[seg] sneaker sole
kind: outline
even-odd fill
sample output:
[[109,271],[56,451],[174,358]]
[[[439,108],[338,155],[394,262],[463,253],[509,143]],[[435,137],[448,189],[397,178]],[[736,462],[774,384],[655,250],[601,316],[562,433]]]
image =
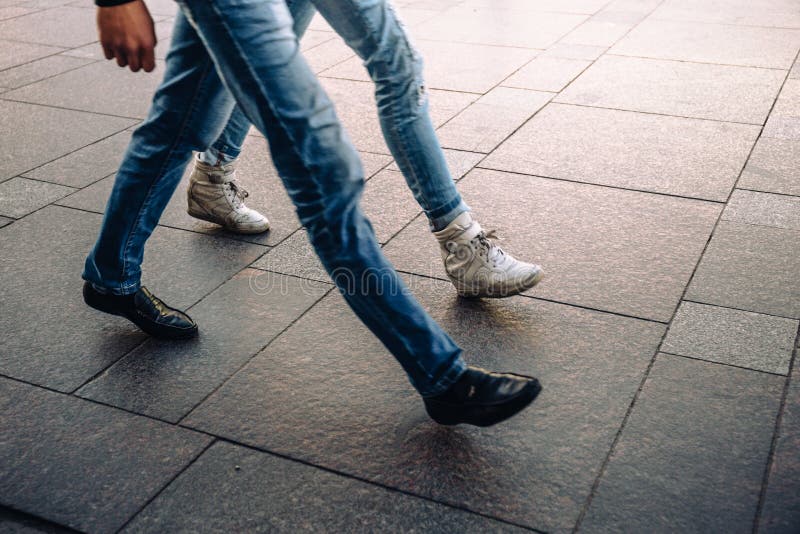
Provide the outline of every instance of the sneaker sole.
[[465,298],[504,298],[516,295],[535,287],[544,277],[544,271],[540,269],[536,275],[529,281],[522,285],[509,288],[503,291],[493,292],[488,292],[474,289],[470,287],[466,287],[462,284],[451,280],[455,287],[459,296]]
[[236,227],[225,224],[207,214],[191,210],[187,210],[187,213],[194,218],[198,219],[218,225],[228,231],[239,234],[244,234],[248,235],[264,233],[270,229],[269,223],[267,222],[262,226],[250,228],[244,227]]

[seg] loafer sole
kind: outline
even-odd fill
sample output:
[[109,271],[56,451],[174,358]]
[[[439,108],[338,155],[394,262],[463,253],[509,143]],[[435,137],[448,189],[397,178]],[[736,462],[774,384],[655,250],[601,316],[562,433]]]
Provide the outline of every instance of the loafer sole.
[[426,409],[430,417],[439,424],[449,426],[460,424],[469,424],[481,427],[489,427],[504,421],[519,413],[533,402],[542,390],[542,386],[538,380],[533,378],[529,384],[515,396],[501,403],[482,406],[478,405],[471,408],[466,408],[433,401],[426,402]]

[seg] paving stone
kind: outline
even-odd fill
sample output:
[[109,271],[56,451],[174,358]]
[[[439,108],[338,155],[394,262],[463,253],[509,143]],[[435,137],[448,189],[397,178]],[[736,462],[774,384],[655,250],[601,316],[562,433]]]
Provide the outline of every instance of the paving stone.
[[638,19],[634,21],[622,20],[610,18],[600,18],[592,17],[573,30],[563,37],[562,42],[567,43],[595,46],[609,47],[613,45],[629,32],[638,23]]
[[[161,76],[141,72],[135,73],[120,68],[113,62],[97,62],[81,67],[10,92],[4,93],[3,97],[8,99],[118,116],[144,119],[149,109],[153,94],[161,80]],[[159,62],[156,68],[161,72],[165,66]],[[119,91],[120,87],[126,87],[125,91]]]
[[[442,149],[452,177],[457,180],[467,174],[480,161],[485,157],[485,154],[471,152],[458,150]],[[394,162],[386,168],[399,171],[399,167]]]
[[333,283],[319,260],[310,243],[305,229],[300,229],[274,248],[269,251],[250,266],[255,268],[293,276],[309,280]]
[[70,534],[75,531],[33,516],[12,510],[4,507],[0,507],[0,531],[9,534]]
[[781,377],[662,354],[658,357],[611,458],[582,526],[588,532],[751,532],[784,381]]
[[669,353],[773,373],[787,375],[799,321],[689,302],[683,302],[677,312],[661,350]]
[[27,8],[16,6],[9,6],[7,7],[0,7],[0,20],[4,20],[14,18],[19,16],[28,14],[33,12],[34,10]]
[[73,7],[56,7],[0,22],[0,34],[6,39],[67,48],[71,48],[81,46],[97,40],[97,31],[94,11]]
[[127,355],[97,378],[79,390],[78,395],[137,413],[147,415],[171,422],[177,422],[328,291],[332,286],[246,268],[189,310],[202,331],[200,337],[185,344],[151,339]]
[[416,38],[525,48],[543,49],[553,44],[588,18],[584,15],[548,12],[538,12],[535,17],[529,12],[519,10],[499,9],[493,4],[484,8],[476,8],[466,5],[454,7],[444,12],[438,17],[416,28],[414,34]]
[[[509,9],[525,11],[543,11],[569,13],[584,14],[593,14],[602,8],[607,4],[607,0],[539,0],[532,2],[529,0],[467,0],[463,2],[463,6],[468,7],[493,8],[496,9]],[[526,16],[531,17],[530,12]]]
[[800,182],[797,178],[797,170],[800,166],[800,140],[783,140],[766,138],[762,136],[756,145],[738,183],[738,187],[783,194],[800,196]]
[[652,18],[679,21],[694,21],[724,24],[792,28],[800,28],[800,13],[795,2],[791,0],[761,0],[756,4],[747,0],[668,0],[652,13]]
[[471,363],[489,368],[508,369],[539,376],[545,389],[533,406],[494,432],[468,427],[445,428],[432,423],[402,372],[377,339],[359,323],[337,292],[333,291],[188,417],[185,424],[406,491],[546,531],[571,529],[664,329],[660,325],[519,297],[490,302],[458,300],[449,284],[415,277],[408,284],[420,300],[465,349]]
[[[436,89],[481,93],[487,92],[536,56],[537,51],[529,49],[434,41],[430,40],[415,40],[414,45],[424,59],[423,75],[427,86]],[[359,57],[354,57],[323,73],[324,76],[365,81],[370,79]],[[471,60],[467,62],[462,59],[467,57]]]
[[797,252],[800,248],[800,231],[743,224],[721,220],[688,289],[686,298],[694,301],[800,319],[800,264],[797,260]]
[[[0,69],[7,69],[58,53],[64,49],[55,47],[29,43],[24,43],[0,39]],[[0,32],[1,36],[6,37],[5,33]],[[3,23],[0,23],[1,28]]]
[[91,60],[80,58],[70,57],[62,55],[54,55],[38,60],[10,69],[0,72],[0,84],[9,89],[14,89],[79,67],[87,64]]
[[605,185],[720,201],[726,200],[759,133],[759,126],[744,125],[557,104],[549,104],[492,153],[480,166],[490,168]]
[[123,532],[165,532],[188,531],[225,532],[233,531],[248,532],[350,532],[354,531],[423,532],[451,531],[480,533],[487,532],[521,532],[525,530],[462,511],[348,478],[298,463],[219,441],[205,453],[134,520]]
[[[14,102],[0,101],[0,117],[13,117],[13,120],[0,120],[0,144],[3,148],[3,154],[0,158],[0,181],[20,174],[109,135],[124,129],[132,124],[131,120],[112,117],[105,117],[85,113]],[[69,129],[69,135],[63,135],[63,129],[52,127],[55,123]]]
[[[485,230],[495,229],[502,240],[498,244],[515,257],[542,265],[546,273],[545,279],[530,292],[533,296],[665,322],[670,320],[707,241],[721,209],[719,205],[704,202],[477,169],[459,182],[459,189]],[[426,223],[421,220],[413,223],[386,246],[387,257],[401,270],[445,279],[438,246],[426,235]]]
[[[188,176],[192,168],[191,163],[160,220],[161,225],[235,239],[270,246],[277,244],[290,235],[300,227],[294,208],[271,161],[263,138],[256,136],[248,136],[245,140],[242,153],[237,161],[237,181],[249,194],[246,201],[247,206],[257,210],[266,215],[270,221],[270,229],[267,233],[254,235],[241,235],[226,231],[217,225],[191,217],[187,212],[187,204]],[[115,176],[110,176],[60,201],[60,205],[96,212],[103,213],[112,189]],[[374,173],[392,160],[387,156],[363,153],[362,158],[366,174]]]
[[0,228],[1,228],[10,224],[14,222],[14,219],[12,219],[0,216]]
[[590,61],[546,56],[542,55],[533,60],[504,81],[502,86],[544,91],[559,92],[592,63]]
[[789,78],[792,79],[800,79],[800,61],[796,60],[789,74]]
[[762,136],[766,137],[782,139],[788,139],[800,141],[800,80],[796,79],[787,79],[777,100],[763,131]]
[[0,443],[0,458],[4,467],[0,477],[0,500],[4,504],[80,530],[96,532],[112,532],[119,528],[202,451],[212,439],[200,434],[64,395],[0,378],[0,409],[3,415],[0,421],[3,439]]
[[785,71],[692,63],[613,56],[605,56],[598,60],[555,99],[559,102],[726,121],[764,124],[785,77]]
[[[380,154],[390,154],[385,144],[378,120],[374,94],[374,87],[372,83],[328,78],[322,78],[322,84],[336,105],[337,113],[354,145],[358,150]],[[478,95],[448,91],[430,90],[429,95],[431,120],[436,128],[456,115],[478,98]]]
[[798,382],[797,363],[795,361],[795,370],[789,387],[772,463],[763,507],[759,525],[759,532],[782,533],[792,533],[800,522],[800,469],[797,453],[800,448],[800,382]]
[[606,51],[607,47],[564,43],[560,42],[553,45],[546,50],[540,53],[538,57],[549,57],[575,59],[593,61],[600,57]]
[[789,69],[800,46],[800,30],[768,28],[671,21],[648,19],[640,24],[610,50],[612,54],[745,66]]
[[25,176],[54,183],[81,188],[89,185],[115,172],[118,168],[131,137],[131,130],[126,130],[87,146],[26,173]]
[[408,187],[403,175],[399,172],[385,169],[369,180],[366,186],[361,204],[365,214],[371,222],[377,238],[380,243],[385,243],[419,214],[422,210]]
[[480,98],[438,130],[438,135],[443,146],[470,151],[487,153],[491,151],[545,105],[554,95],[550,93],[505,87],[497,87]]
[[[144,340],[145,336],[127,320],[93,311],[83,303],[81,294],[82,282],[80,278],[85,257],[95,242],[101,220],[99,215],[58,207],[47,207],[0,231],[0,279],[4,288],[4,296],[0,304],[0,331],[7,333],[0,341],[0,374],[64,391],[72,391],[114,362]],[[218,238],[211,238],[173,229],[158,228],[149,243],[143,268],[145,285],[171,305],[183,309],[195,303],[264,252],[264,247]]]
[[0,184],[0,214],[14,218],[20,218],[75,191],[75,189],[68,187],[18,177],[11,179]]
[[782,195],[777,195],[736,189],[723,213],[722,219],[736,222],[790,229],[800,231],[800,198]]

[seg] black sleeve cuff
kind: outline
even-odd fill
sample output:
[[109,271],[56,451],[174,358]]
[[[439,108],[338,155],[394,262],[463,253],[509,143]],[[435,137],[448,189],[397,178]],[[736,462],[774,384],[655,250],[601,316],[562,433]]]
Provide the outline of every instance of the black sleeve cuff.
[[101,7],[111,7],[120,5],[134,1],[135,0],[95,0],[96,6]]

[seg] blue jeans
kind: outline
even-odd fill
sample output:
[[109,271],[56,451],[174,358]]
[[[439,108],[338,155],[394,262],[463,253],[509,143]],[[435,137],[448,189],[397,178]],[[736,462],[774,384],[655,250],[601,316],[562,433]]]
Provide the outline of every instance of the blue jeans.
[[[460,349],[416,301],[380,249],[371,226],[358,205],[365,181],[359,157],[340,125],[331,102],[299,51],[298,41],[292,29],[292,18],[284,0],[181,0],[164,78],[154,97],[148,119],[135,131],[115,181],[98,240],[86,261],[83,279],[113,294],[131,294],[139,289],[144,246],[177,186],[193,152],[205,150],[219,136],[237,101],[246,117],[267,137],[275,164],[318,256],[352,309],[398,360],[418,391],[425,396],[436,395],[449,387],[466,369]],[[385,0],[343,0],[334,2],[322,13],[331,22],[349,21],[343,25],[361,29],[364,52],[372,56],[376,49],[371,28],[399,48],[406,43]],[[395,56],[373,56],[373,69],[382,76],[395,77]]]
[[[415,198],[427,216],[432,230],[442,230],[460,214],[469,210],[455,187],[428,112],[428,106],[422,76],[422,60],[410,44],[402,28],[394,27],[391,34],[381,34],[377,22],[356,17],[351,20],[339,16],[344,9],[353,5],[352,0],[286,0],[294,19],[294,29],[299,38],[304,34],[314,14],[314,4],[346,42],[363,60],[375,85],[379,119],[385,140]],[[237,105],[223,132],[210,148],[199,156],[201,160],[212,165],[230,163],[238,157],[251,124]],[[393,72],[382,72],[376,67],[375,56],[386,56],[395,54],[393,65],[397,70]],[[392,11],[393,26],[396,20]]]

